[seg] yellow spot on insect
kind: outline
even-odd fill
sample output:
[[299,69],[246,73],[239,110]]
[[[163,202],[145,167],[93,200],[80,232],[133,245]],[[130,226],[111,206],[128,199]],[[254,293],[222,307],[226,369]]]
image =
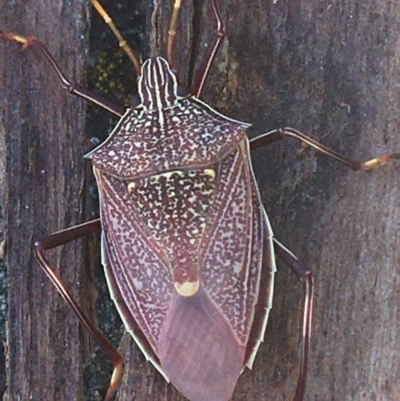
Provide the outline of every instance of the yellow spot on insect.
[[161,174],[160,175],[160,176],[164,176],[168,181],[175,172],[173,171],[170,172],[168,172]]
[[186,297],[189,297],[195,295],[199,289],[200,284],[198,279],[197,281],[191,282],[187,282],[181,283],[175,282],[174,286],[179,295]]
[[212,169],[205,169],[204,172],[207,176],[209,176],[212,180],[215,179],[216,174],[214,170]]
[[164,177],[168,180],[172,178],[171,177],[175,174],[179,174],[177,175],[183,176],[184,174],[184,172],[180,170],[172,170],[174,171],[170,171],[163,173],[159,174],[159,177]]
[[132,194],[131,193],[135,190],[136,187],[136,184],[134,182],[130,182],[127,186],[128,193]]

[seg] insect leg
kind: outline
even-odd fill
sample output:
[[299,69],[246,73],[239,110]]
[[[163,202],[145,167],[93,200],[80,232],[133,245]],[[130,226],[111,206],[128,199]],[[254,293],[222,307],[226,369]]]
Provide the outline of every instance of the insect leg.
[[47,49],[44,44],[34,37],[26,37],[13,33],[0,30],[0,35],[8,39],[16,42],[22,44],[24,49],[30,46],[35,47],[46,59],[50,64],[55,72],[63,88],[67,90],[72,94],[96,104],[120,117],[125,113],[125,108],[115,104],[90,91],[76,83],[72,83],[65,75],[56,61]]
[[125,40],[122,35],[116,27],[113,21],[98,0],[91,0],[91,2],[94,7],[99,14],[110,28],[118,40],[119,41],[119,45],[125,52],[134,65],[137,77],[141,75],[141,65],[137,56],[134,51],[132,47],[129,46]]
[[306,383],[308,363],[308,358],[310,342],[312,314],[313,294],[313,277],[311,271],[296,258],[290,251],[274,238],[274,248],[276,255],[286,263],[291,269],[305,284],[305,290],[304,310],[303,321],[301,359],[298,381],[293,401],[302,401],[304,397]]
[[168,33],[167,55],[168,61],[172,69],[174,70],[176,66],[175,63],[175,51],[176,27],[179,11],[181,7],[182,0],[175,0],[173,9],[173,13],[171,18],[170,27]]
[[207,48],[205,55],[204,55],[190,91],[191,94],[199,98],[207,78],[208,73],[215,58],[217,51],[225,36],[225,27],[223,23],[217,7],[217,0],[211,0],[211,3],[214,15],[217,22],[217,28],[216,33],[212,41]]
[[360,170],[367,170],[378,166],[385,163],[390,160],[395,159],[400,159],[400,153],[387,154],[379,156],[364,162],[349,159],[345,157],[310,137],[292,128],[286,128],[273,130],[250,140],[250,148],[253,150],[271,143],[279,141],[289,137],[295,138],[321,152],[333,158],[350,169],[355,171]]
[[45,237],[39,240],[35,241],[34,246],[35,255],[42,268],[59,292],[62,297],[72,309],[79,319],[81,323],[88,331],[100,346],[111,362],[114,366],[114,370],[105,400],[109,401],[117,389],[121,380],[123,369],[123,357],[107,340],[97,329],[84,313],[74,298],[66,285],[56,271],[54,267],[49,261],[45,255],[45,251],[65,244],[79,238],[101,230],[101,225],[100,218],[92,221],[60,231]]

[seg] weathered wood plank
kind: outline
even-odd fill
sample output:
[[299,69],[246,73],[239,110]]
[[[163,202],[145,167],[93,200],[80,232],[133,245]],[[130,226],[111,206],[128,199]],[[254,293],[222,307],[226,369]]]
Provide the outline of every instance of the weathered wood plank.
[[[85,107],[84,102],[71,96],[62,89],[48,63],[34,50],[22,51],[21,46],[0,38],[0,57],[2,61],[1,81],[4,98],[2,104],[7,152],[6,176],[5,215],[7,250],[9,316],[7,338],[7,371],[8,387],[5,400],[38,400],[45,401],[82,399],[82,377],[80,363],[79,323],[55,290],[34,259],[32,249],[33,241],[42,236],[75,224],[82,220],[82,192],[84,184],[84,125]],[[34,35],[44,42],[70,78],[75,81],[85,82],[86,5],[79,1],[28,1],[23,3],[2,1],[0,23],[0,28],[26,35]],[[48,254],[54,264],[59,267],[65,280],[70,284],[74,294],[78,294],[81,278],[82,252],[80,242]]]
[[[277,237],[295,253],[314,271],[316,287],[315,317],[307,395],[306,399],[396,400],[400,389],[399,302],[398,174],[400,167],[396,162],[371,172],[352,173],[325,158],[308,151],[296,154],[300,147],[295,141],[288,141],[254,153],[254,163],[264,200]],[[227,39],[222,47],[204,92],[204,99],[226,115],[252,123],[251,136],[288,124],[307,133],[351,157],[368,158],[377,154],[400,150],[398,105],[399,33],[400,4],[387,0],[380,2],[353,0],[327,3],[310,0],[298,2],[248,1],[220,0],[220,9],[227,28]],[[61,113],[53,96],[60,95],[64,106],[74,104],[45,73],[37,78],[37,63],[29,64],[29,70],[21,69],[21,57],[25,66],[32,55],[22,54],[11,44],[0,44],[0,52],[5,55],[6,129],[13,159],[8,162],[7,237],[21,233],[21,239],[9,242],[10,292],[10,343],[16,350],[10,365],[15,373],[10,391],[27,391],[20,380],[55,389],[58,395],[50,390],[48,399],[78,399],[78,392],[63,397],[62,381],[74,392],[79,374],[73,364],[78,351],[76,319],[60,322],[66,311],[53,315],[54,307],[62,304],[28,253],[16,257],[45,227],[48,233],[71,224],[78,217],[64,218],[63,200],[55,196],[60,190],[63,199],[72,202],[80,187],[69,186],[71,199],[62,190],[69,181],[63,166],[41,167],[50,153],[65,156],[68,148],[64,132],[82,133],[77,125],[73,131],[55,125]],[[265,339],[252,372],[246,371],[239,381],[233,400],[291,400],[297,377],[302,288],[280,263],[272,312]],[[126,375],[117,400],[183,400],[143,359],[134,345],[127,354]],[[190,59],[187,47],[193,37],[202,43],[210,38],[214,25],[206,1],[196,2],[194,9],[188,0],[183,11],[184,40],[178,42],[178,53],[187,66]],[[28,95],[38,95],[37,87],[45,76],[45,90],[39,99],[47,100],[46,109],[56,118],[42,128],[38,113],[29,118],[13,111],[33,109]],[[47,25],[31,26],[36,16],[24,17],[12,9],[0,26],[38,36]],[[60,46],[54,38],[69,36],[54,25],[55,33],[42,36],[70,75],[77,74],[71,53],[58,54]],[[152,39],[165,35],[169,14],[164,2],[159,2],[158,29]],[[56,333],[48,336],[69,346],[47,345],[46,331],[39,319],[56,319],[52,326]],[[33,192],[44,179],[35,177],[42,169],[54,174],[37,194]],[[71,152],[83,152],[75,138]],[[31,12],[48,15],[37,6]],[[14,95],[24,89],[23,101]],[[44,301],[48,307],[39,311],[38,306]],[[26,358],[20,366],[13,358]],[[198,24],[192,37],[192,20]],[[51,217],[36,216],[47,211]],[[54,188],[55,194],[49,194],[46,188]],[[54,355],[59,357],[56,371]],[[43,298],[51,292],[54,299]],[[44,339],[39,347],[37,338]],[[186,77],[185,68],[179,72]]]

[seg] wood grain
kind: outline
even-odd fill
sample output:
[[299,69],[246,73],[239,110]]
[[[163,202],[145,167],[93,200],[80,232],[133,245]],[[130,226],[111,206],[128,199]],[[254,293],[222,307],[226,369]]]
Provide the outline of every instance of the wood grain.
[[[83,200],[80,195],[84,181],[84,102],[71,96],[63,90],[49,66],[39,54],[31,49],[22,51],[21,46],[0,38],[0,57],[3,61],[0,75],[3,85],[2,113],[7,151],[6,174],[5,215],[7,250],[9,320],[7,335],[7,385],[6,400],[37,400],[46,401],[82,399],[80,348],[78,322],[34,260],[32,246],[34,240],[42,236],[76,224],[82,220]],[[50,2],[40,1],[3,2],[1,6],[0,28],[26,35],[35,35],[43,41],[71,79],[84,83],[85,59],[86,6],[80,1],[58,1]],[[69,246],[49,253],[50,258],[70,285],[75,295],[79,294],[79,283],[81,279],[81,245],[79,241]]]
[[[254,166],[264,202],[277,238],[288,247],[315,273],[315,313],[306,400],[396,401],[400,392],[399,231],[399,163],[394,162],[369,172],[354,173],[292,140],[253,152]],[[400,152],[399,77],[400,4],[387,0],[316,1],[248,0],[219,0],[221,13],[226,25],[227,37],[218,55],[202,98],[225,115],[254,124],[248,133],[253,136],[277,127],[293,126],[350,157],[365,159],[387,152]],[[30,393],[34,400],[82,400],[78,325],[34,262],[29,246],[33,238],[73,224],[81,218],[80,195],[83,181],[82,153],[83,107],[81,102],[63,93],[42,59],[32,52],[21,52],[15,44],[0,42],[1,82],[5,82],[3,112],[8,150],[6,205],[9,293],[8,375],[9,381],[8,400],[27,399]],[[291,400],[297,379],[303,287],[281,262],[278,266],[274,304],[265,338],[252,371],[245,371],[238,383],[233,401]],[[85,8],[80,4],[56,2],[21,8],[12,4],[2,8],[0,27],[41,37],[72,78],[82,81],[85,52],[83,41]],[[117,401],[179,401],[184,400],[143,358],[130,339],[124,336],[121,347],[126,356],[126,371]],[[178,37],[179,75],[184,82],[213,34],[214,22],[207,1],[193,2],[186,0],[177,30],[185,33]],[[158,22],[145,49],[162,45],[169,19],[169,2],[155,1],[156,15],[146,2],[147,26]],[[68,282],[79,281],[80,251],[74,245],[55,254],[53,260],[61,266]]]

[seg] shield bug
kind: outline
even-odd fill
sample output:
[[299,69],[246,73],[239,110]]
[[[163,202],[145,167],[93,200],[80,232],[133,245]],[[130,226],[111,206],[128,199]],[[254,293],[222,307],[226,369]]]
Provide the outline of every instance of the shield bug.
[[[135,62],[139,78],[140,103],[125,111],[79,88],[72,88],[41,43],[34,39],[3,32],[7,38],[39,49],[53,65],[65,85],[78,95],[98,103],[121,117],[121,121],[107,141],[88,155],[93,162],[101,199],[102,253],[110,288],[125,323],[146,355],[161,373],[191,400],[210,399],[228,399],[243,368],[251,365],[263,336],[272,294],[275,253],[282,258],[305,280],[307,289],[303,348],[299,381],[294,400],[303,399],[311,314],[312,281],[310,272],[285,248],[274,239],[254,179],[249,157],[249,147],[255,148],[291,136],[333,157],[352,169],[369,168],[396,156],[385,156],[366,163],[356,163],[342,157],[293,129],[276,130],[261,136],[249,144],[245,134],[246,124],[222,116],[198,99],[214,55],[223,36],[223,27],[215,3],[211,1],[218,27],[218,34],[211,44],[189,94],[178,96],[176,77],[171,68],[173,61],[172,50],[168,51],[168,62],[158,57],[149,59],[141,67]],[[44,251],[100,228],[100,221],[96,221],[54,235],[36,242],[36,254],[42,266],[85,325],[100,342],[117,367],[116,376],[120,375],[121,358],[83,315],[46,258]],[[173,49],[173,37],[171,33],[169,49]],[[115,387],[113,381],[110,396]]]

